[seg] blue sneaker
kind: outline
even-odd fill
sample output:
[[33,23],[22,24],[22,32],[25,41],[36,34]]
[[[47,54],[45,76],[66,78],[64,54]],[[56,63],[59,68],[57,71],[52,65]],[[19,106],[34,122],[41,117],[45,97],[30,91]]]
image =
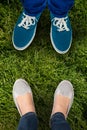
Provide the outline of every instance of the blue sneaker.
[[31,16],[25,14],[24,11],[23,11],[19,18],[18,19],[18,20],[14,29],[12,39],[14,48],[18,50],[23,50],[27,48],[31,43],[33,40],[35,36],[37,25],[38,19],[39,21],[40,14],[35,17]]
[[72,40],[72,29],[70,24],[70,20],[69,20],[68,16],[67,16],[63,18],[58,18],[53,16],[53,14],[51,14],[51,29],[50,36],[52,44],[54,48],[57,52],[61,54],[65,54],[70,48]]

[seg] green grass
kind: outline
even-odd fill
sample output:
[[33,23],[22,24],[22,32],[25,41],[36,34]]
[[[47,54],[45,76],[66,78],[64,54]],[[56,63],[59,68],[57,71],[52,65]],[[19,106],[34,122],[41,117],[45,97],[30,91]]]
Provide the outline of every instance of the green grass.
[[0,6],[0,130],[15,130],[18,124],[20,116],[19,115],[13,101],[12,94],[12,88],[14,83],[16,79],[21,78],[19,77],[26,79],[29,83],[32,89],[34,97],[34,99],[39,120],[39,130],[49,130],[49,120],[52,107],[53,99],[53,95],[56,88],[58,84],[61,80],[67,79],[71,81],[74,87],[75,95],[74,102],[71,110],[68,117],[68,120],[72,128],[72,130],[86,130],[87,128],[87,5],[86,7],[87,2],[84,0],[84,2],[81,0],[76,0],[75,5],[70,12],[70,16],[73,30],[73,41],[72,46],[70,50],[67,54],[63,55],[58,55],[60,54],[56,53],[51,44],[49,35],[50,27],[50,23],[49,12],[47,9],[44,11],[38,24],[37,33],[35,38],[30,47],[24,51],[20,52],[21,51],[16,51],[13,47],[11,39],[12,35],[12,31],[16,21],[22,9],[20,3],[17,1],[15,4],[14,1],[10,0],[11,1],[1,1]]

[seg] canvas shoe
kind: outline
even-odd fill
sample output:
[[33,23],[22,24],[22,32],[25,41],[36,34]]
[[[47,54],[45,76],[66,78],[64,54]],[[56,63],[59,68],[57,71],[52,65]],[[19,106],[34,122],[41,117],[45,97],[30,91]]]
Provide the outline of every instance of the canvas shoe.
[[[54,97],[54,101],[53,105],[54,103],[55,105],[56,99],[57,101],[56,96],[61,95],[64,97],[66,97],[70,99],[68,107],[66,113],[66,117],[64,118],[67,118],[69,112],[73,102],[74,97],[74,93],[73,86],[70,81],[66,80],[64,80],[60,82],[56,90],[55,89]],[[53,106],[54,109],[54,105]],[[57,105],[58,104],[56,104],[56,105]],[[53,112],[53,114],[54,114],[54,113]],[[52,115],[51,114],[51,116],[52,116]]]
[[24,11],[23,11],[21,15],[19,17],[14,29],[12,39],[14,48],[18,50],[23,50],[27,48],[31,43],[33,40],[35,36],[37,25],[38,21],[40,17],[40,14],[39,14],[35,17],[27,15],[26,15]]
[[54,17],[54,16],[51,12],[51,27],[50,36],[53,47],[57,52],[61,54],[65,54],[70,48],[72,40],[72,29],[70,23],[69,17],[67,16],[62,18]]

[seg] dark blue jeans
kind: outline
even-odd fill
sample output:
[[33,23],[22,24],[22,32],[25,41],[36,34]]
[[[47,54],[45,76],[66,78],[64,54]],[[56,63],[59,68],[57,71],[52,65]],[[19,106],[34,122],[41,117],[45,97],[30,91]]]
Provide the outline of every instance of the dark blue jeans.
[[48,5],[48,7],[50,11],[50,12],[54,14],[54,16],[61,17],[65,17],[73,5],[74,4],[74,0],[21,0],[22,3],[26,14],[27,14],[31,16],[35,16],[40,13],[45,9],[46,5]]
[[[32,112],[30,112],[22,116],[19,122],[18,129],[19,130],[37,130],[38,128],[38,120],[36,114]],[[59,113],[55,113],[52,117],[50,121],[51,126],[51,130],[71,130],[70,126],[69,125],[65,119],[64,115],[62,113],[58,112]]]

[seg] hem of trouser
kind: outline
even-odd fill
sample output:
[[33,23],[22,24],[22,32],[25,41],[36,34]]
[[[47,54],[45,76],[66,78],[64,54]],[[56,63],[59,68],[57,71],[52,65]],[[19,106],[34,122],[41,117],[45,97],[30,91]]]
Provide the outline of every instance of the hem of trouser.
[[[48,7],[50,11],[50,14],[51,12],[54,16],[55,17],[62,18],[67,16],[69,12],[72,8],[74,4],[74,0],[70,8],[68,9],[66,9],[68,10],[64,12],[64,9],[62,13],[60,9],[60,11],[55,11],[55,9],[52,9],[49,5]],[[61,13],[60,14],[60,12],[61,12]]]
[[38,16],[36,15],[41,14],[46,7],[47,3],[47,0],[46,0],[39,1],[41,0],[36,1],[38,0],[34,1],[30,0],[30,2],[27,0],[23,1],[25,0],[21,0],[21,1],[23,8],[24,9],[26,14],[30,16]]
[[50,14],[53,14],[53,16],[59,18],[63,18],[67,16],[69,12],[69,10],[67,13],[59,15],[54,13],[50,11]]
[[65,121],[65,117],[64,114],[60,112],[57,112],[52,115],[51,116],[49,121],[49,125],[51,129],[52,122],[54,119],[55,118],[58,116],[64,117],[63,118]]
[[49,124],[50,128],[52,125],[52,123],[55,119],[56,118],[58,117],[63,119],[65,122],[65,117],[63,113],[59,112],[57,112],[53,114],[50,119]]
[[61,116],[65,121],[65,117],[64,114],[60,112],[57,112],[53,114],[51,118],[51,120],[57,116]]
[[24,118],[31,115],[35,115],[37,117],[36,113],[34,112],[29,112],[25,114],[20,118]]
[[59,129],[63,130],[63,129],[67,130],[71,130],[70,126],[66,120],[64,114],[60,112],[56,112],[58,113],[53,114],[51,119],[50,122],[50,126],[52,130],[54,130],[55,128],[55,130]]
[[35,14],[36,13],[29,13],[24,9],[25,14],[29,16],[35,17],[43,12],[44,11],[39,12]]
[[37,116],[35,112],[29,112],[25,114],[20,118],[20,119],[17,130],[25,130],[23,129],[28,130],[34,129],[32,130],[37,130],[38,126],[38,120]]

